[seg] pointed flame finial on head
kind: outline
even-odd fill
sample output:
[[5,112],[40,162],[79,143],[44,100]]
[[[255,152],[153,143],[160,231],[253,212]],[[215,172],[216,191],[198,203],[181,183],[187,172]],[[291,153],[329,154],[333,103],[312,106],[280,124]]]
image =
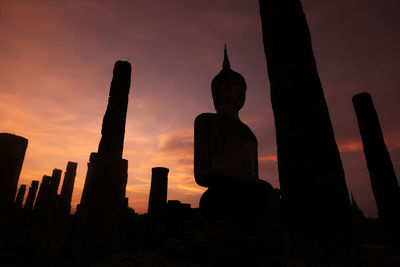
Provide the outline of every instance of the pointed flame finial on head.
[[224,58],[223,65],[223,69],[230,69],[230,64],[227,53],[226,45],[225,43],[224,52]]

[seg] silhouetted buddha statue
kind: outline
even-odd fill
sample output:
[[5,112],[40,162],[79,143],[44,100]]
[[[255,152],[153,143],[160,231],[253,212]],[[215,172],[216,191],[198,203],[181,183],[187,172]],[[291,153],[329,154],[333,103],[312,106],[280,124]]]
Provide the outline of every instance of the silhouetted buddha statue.
[[231,69],[225,48],[224,55],[223,68],[213,80],[211,85],[214,104],[217,113],[202,113],[195,119],[194,148],[194,172],[196,182],[201,186],[210,188],[203,195],[200,201],[200,208],[203,214],[208,217],[227,218],[246,216],[257,217],[276,217],[277,213],[279,198],[272,186],[258,177],[258,166],[257,139],[247,125],[240,121],[238,113],[245,103],[246,82],[241,75]]

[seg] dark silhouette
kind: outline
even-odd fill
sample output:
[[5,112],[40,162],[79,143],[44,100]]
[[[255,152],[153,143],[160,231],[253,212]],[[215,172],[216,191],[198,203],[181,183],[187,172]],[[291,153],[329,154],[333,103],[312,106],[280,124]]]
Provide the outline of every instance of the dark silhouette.
[[386,233],[387,238],[392,245],[400,246],[400,191],[399,186],[392,163],[389,153],[385,144],[378,117],[371,97],[369,93],[364,92],[356,95],[352,99],[359,126],[361,136],[366,160],[370,176],[371,183],[377,206],[379,215],[383,223]]
[[32,210],[38,188],[39,182],[34,180],[34,182],[33,180],[29,189],[28,194],[24,207],[25,209]]
[[15,208],[22,208],[22,205],[24,198],[26,190],[26,185],[22,184],[19,189],[16,197],[15,202],[14,204]]
[[[279,178],[282,197],[282,215],[284,224],[294,237],[300,233],[311,241],[302,240],[298,242],[314,242],[311,240],[320,240],[320,244],[327,244],[326,253],[339,253],[338,243],[344,246],[350,242],[351,222],[351,215],[350,202],[343,169],[322,87],[320,82],[312,49],[310,33],[302,7],[299,0],[260,0],[260,9],[262,24],[263,38],[270,83],[271,99],[275,120]],[[322,246],[317,250],[324,250]]]
[[13,207],[14,200],[17,190],[17,186],[28,143],[28,140],[22,137],[15,135],[7,133],[0,133],[0,212]]
[[62,170],[56,169],[54,169],[52,173],[52,174],[49,186],[49,197],[51,201],[55,201],[55,199],[57,195],[60,182],[62,173]]
[[362,211],[359,207],[354,198],[353,194],[351,194],[351,204],[353,217],[355,216],[361,218],[365,218],[365,217]]
[[127,181],[128,160],[122,159],[126,115],[131,77],[131,66],[129,62],[123,61],[116,61],[114,68],[107,109],[103,120],[102,131],[102,136],[97,153],[91,153],[84,187],[81,200],[79,212],[82,220],[82,240],[83,252],[89,257],[94,256],[105,255],[115,248],[119,246],[119,241],[114,240],[118,234],[121,215],[126,202],[125,197],[125,189]]
[[232,217],[273,217],[277,215],[278,198],[272,186],[258,177],[258,170],[257,139],[247,125],[240,121],[238,113],[245,103],[246,82],[242,76],[231,69],[225,47],[224,55],[223,68],[213,80],[211,85],[214,104],[217,114],[207,113],[200,114],[195,120],[194,133],[194,171],[196,182],[200,185],[210,188],[203,195],[200,201],[200,208],[205,217]]
[[59,202],[60,208],[64,210],[64,212],[68,214],[70,213],[71,205],[72,193],[73,193],[75,178],[76,174],[77,164],[76,162],[68,162],[64,178],[60,196],[59,198]]
[[49,189],[50,184],[51,180],[51,176],[44,175],[42,179],[42,181],[40,185],[38,195],[37,193],[36,201],[34,205],[34,209],[37,210],[43,210],[47,202]]
[[153,215],[160,215],[161,211],[164,209],[167,202],[168,179],[168,175],[169,169],[162,167],[156,167],[152,169],[151,188],[150,190],[148,208],[148,214]]

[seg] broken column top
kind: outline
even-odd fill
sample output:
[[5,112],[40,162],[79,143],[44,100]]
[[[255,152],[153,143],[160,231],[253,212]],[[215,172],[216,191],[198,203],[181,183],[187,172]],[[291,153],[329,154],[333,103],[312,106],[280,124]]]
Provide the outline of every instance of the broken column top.
[[27,145],[28,141],[29,140],[23,137],[19,136],[9,133],[0,133],[0,139],[5,140],[13,140],[13,142],[16,142]]
[[75,162],[69,162],[68,161],[67,166],[66,172],[76,172],[77,167],[77,163]]
[[159,175],[167,175],[169,173],[169,169],[164,167],[156,167],[152,168],[152,174]]
[[373,103],[371,95],[367,92],[363,92],[353,96],[352,101],[355,108],[358,109],[362,108],[363,110],[367,109],[371,109],[372,106],[373,108]]
[[129,62],[125,61],[117,61],[114,66],[113,77],[111,84],[107,108],[106,112],[103,119],[102,132],[101,130],[102,135],[98,151],[99,154],[112,158],[122,158],[124,138],[126,117],[128,101],[128,97],[131,79],[131,66]]

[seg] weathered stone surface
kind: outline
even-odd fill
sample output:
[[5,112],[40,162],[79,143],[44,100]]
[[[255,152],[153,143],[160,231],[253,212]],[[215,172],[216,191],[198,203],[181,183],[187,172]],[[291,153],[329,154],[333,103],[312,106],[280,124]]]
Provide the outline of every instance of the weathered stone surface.
[[34,180],[34,182],[33,180],[29,189],[28,194],[24,207],[25,209],[32,210],[38,188],[39,182]]
[[150,189],[148,209],[148,214],[157,215],[161,213],[167,202],[168,179],[169,168],[161,167],[152,168],[151,189]]
[[0,211],[11,208],[14,202],[14,198],[16,194],[19,177],[27,148],[28,140],[22,137],[7,133],[0,133]]
[[378,117],[370,93],[361,93],[353,97],[353,103],[358,122],[368,169],[370,175],[370,179],[378,210],[379,216],[382,220],[384,225],[387,237],[392,244],[400,245],[400,191],[399,186],[389,153],[385,144]]
[[16,197],[14,205],[15,205],[15,208],[22,208],[22,205],[26,190],[26,185],[22,184],[19,189]]
[[275,120],[279,177],[280,183],[283,221],[289,230],[328,239],[340,237],[345,240],[349,235],[351,227],[351,213],[350,202],[343,169],[322,87],[320,82],[312,49],[309,29],[299,0],[260,0],[260,8],[264,45],[270,83],[271,99]]
[[[258,172],[257,139],[247,125],[240,121],[238,113],[243,106],[245,101],[246,84],[244,78],[238,73],[232,70],[225,50],[223,68],[217,76],[212,81],[212,92],[214,104],[217,114],[205,113],[200,115],[195,119],[194,146],[194,169],[195,179],[198,184],[209,188],[201,198],[200,205],[203,215],[210,217],[244,217],[251,214],[258,216],[272,215],[273,206],[277,206],[278,199],[272,186],[258,178]],[[267,201],[271,198],[276,201]],[[243,212],[248,213],[239,215]]]

